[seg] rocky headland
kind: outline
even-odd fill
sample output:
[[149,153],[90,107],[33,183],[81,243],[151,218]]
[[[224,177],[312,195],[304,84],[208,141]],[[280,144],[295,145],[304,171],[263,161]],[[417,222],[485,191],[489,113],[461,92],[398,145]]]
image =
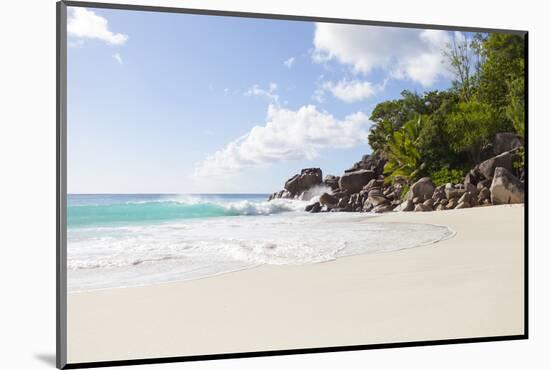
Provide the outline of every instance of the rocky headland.
[[269,199],[290,199],[313,200],[304,209],[309,212],[367,212],[380,213],[394,211],[412,211],[421,212],[457,209],[493,205],[520,203],[524,202],[525,173],[524,168],[518,168],[516,164],[523,149],[523,140],[514,133],[500,133],[495,135],[493,142],[484,148],[482,155],[482,161],[467,172],[462,182],[435,185],[430,177],[423,177],[411,183],[399,178],[390,182],[384,175],[385,158],[375,154],[365,155],[356,163],[339,176],[328,174],[323,179],[322,168],[306,168],[286,181],[283,190],[270,194]]

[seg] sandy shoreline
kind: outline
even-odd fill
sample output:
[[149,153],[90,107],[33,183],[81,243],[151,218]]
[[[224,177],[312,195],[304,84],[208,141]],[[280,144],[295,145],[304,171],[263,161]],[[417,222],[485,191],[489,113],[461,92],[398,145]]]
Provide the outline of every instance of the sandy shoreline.
[[523,333],[524,311],[523,204],[421,213],[391,213],[364,222],[407,222],[445,225],[456,231],[455,237],[431,245],[394,252],[368,254],[342,258],[331,262],[297,266],[266,266],[203,279],[130,288],[112,289],[68,294],[68,360],[72,363],[81,362],[255,351],[487,336],[515,335]]

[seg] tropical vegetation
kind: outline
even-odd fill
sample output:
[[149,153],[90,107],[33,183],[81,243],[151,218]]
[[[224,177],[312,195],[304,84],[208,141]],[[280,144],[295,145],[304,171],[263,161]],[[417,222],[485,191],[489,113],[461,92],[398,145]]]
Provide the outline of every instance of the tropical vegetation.
[[470,37],[455,36],[442,52],[447,66],[454,76],[452,86],[446,91],[429,91],[422,94],[403,90],[400,99],[381,102],[373,110],[370,119],[374,123],[368,138],[369,144],[375,153],[387,159],[384,171],[390,183],[401,177],[409,183],[423,176],[430,176],[438,183],[450,182],[460,179],[467,169],[480,162],[483,150],[498,132],[514,132],[523,137],[525,133],[525,42],[523,36],[497,33],[486,34],[478,33]]

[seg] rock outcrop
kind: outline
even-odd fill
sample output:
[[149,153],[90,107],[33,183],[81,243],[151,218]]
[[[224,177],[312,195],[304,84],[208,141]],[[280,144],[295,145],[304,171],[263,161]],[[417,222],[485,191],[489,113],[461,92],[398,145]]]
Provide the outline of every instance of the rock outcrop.
[[490,189],[491,196],[490,197],[492,204],[498,205],[499,204],[503,204],[524,203],[524,184],[519,181],[510,171],[503,167],[497,167],[495,170],[493,180]]
[[350,193],[354,193],[358,192],[373,179],[376,175],[373,170],[367,170],[362,169],[348,172],[341,176],[339,180],[339,188]]
[[323,193],[320,197],[319,199],[319,203],[322,205],[331,206],[338,204],[339,199],[336,197],[332,195],[327,193]]
[[326,175],[324,180],[323,183],[327,186],[333,190],[337,190],[339,187],[339,176],[330,175]]
[[305,168],[307,169],[302,169],[301,173],[295,175],[291,178],[285,182],[284,188],[290,193],[295,196],[300,194],[316,185],[320,185],[322,182],[322,172],[320,168]]
[[298,199],[309,200],[314,194],[310,193],[309,191],[317,186],[322,185],[322,170],[319,168],[307,168],[301,170],[301,173],[293,176],[284,183],[284,190],[270,194],[268,200],[283,198],[281,199]]
[[374,172],[377,177],[383,174],[383,168],[387,161],[383,158],[379,156],[375,155],[364,155],[359,162],[357,162],[349,169],[345,170],[345,173],[352,172],[359,170],[369,170]]
[[412,200],[407,199],[400,204],[397,209],[399,211],[409,212],[414,210],[415,206]]
[[513,161],[514,157],[511,152],[504,152],[483,162],[479,164],[479,171],[485,179],[492,180],[494,172],[497,167],[501,167],[505,168],[509,171],[513,171]]
[[421,198],[422,200],[426,200],[432,197],[435,190],[435,186],[432,181],[430,177],[424,177],[419,180],[412,185],[411,186],[409,191],[407,194],[407,199],[413,199],[417,197]]
[[423,212],[432,211],[432,208],[421,203],[420,203],[416,205],[414,209],[415,212]]
[[508,132],[503,133],[498,133],[494,136],[493,141],[482,149],[481,154],[481,160],[483,161],[492,157],[498,156],[500,154],[506,152],[513,151],[520,147],[524,147],[524,141],[521,137],[514,133]]
[[500,152],[483,161],[467,172],[462,182],[456,184],[448,183],[436,187],[430,177],[424,177],[410,184],[408,192],[404,194],[407,185],[406,181],[397,179],[388,184],[383,174],[383,168],[386,162],[382,157],[367,155],[340,176],[328,175],[323,179],[321,168],[306,168],[285,182],[285,189],[270,195],[269,200],[279,198],[300,199],[304,200],[315,199],[305,209],[310,212],[367,212],[380,213],[393,211],[416,212],[441,211],[499,204],[520,203],[524,201],[524,182],[515,176],[514,163],[518,157],[517,150],[523,146],[523,141],[516,134],[504,133],[496,136],[491,148],[492,153]]
[[497,133],[493,141],[493,150],[496,155],[506,152],[512,151],[517,148],[524,146],[524,141],[521,137],[514,133]]

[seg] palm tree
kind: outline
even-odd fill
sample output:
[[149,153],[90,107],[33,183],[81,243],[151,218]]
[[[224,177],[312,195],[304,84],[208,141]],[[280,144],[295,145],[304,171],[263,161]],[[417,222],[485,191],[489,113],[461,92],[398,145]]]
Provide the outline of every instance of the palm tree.
[[421,121],[420,115],[418,118],[406,122],[400,130],[394,132],[388,139],[385,151],[388,161],[384,168],[384,173],[388,176],[388,180],[393,182],[396,178],[402,178],[410,183],[420,177],[426,165],[422,160],[421,154],[418,149],[418,140],[420,135]]
[[375,125],[371,130],[368,136],[368,141],[370,146],[376,154],[384,156],[386,144],[390,139],[394,132],[393,124],[389,120],[384,120]]

